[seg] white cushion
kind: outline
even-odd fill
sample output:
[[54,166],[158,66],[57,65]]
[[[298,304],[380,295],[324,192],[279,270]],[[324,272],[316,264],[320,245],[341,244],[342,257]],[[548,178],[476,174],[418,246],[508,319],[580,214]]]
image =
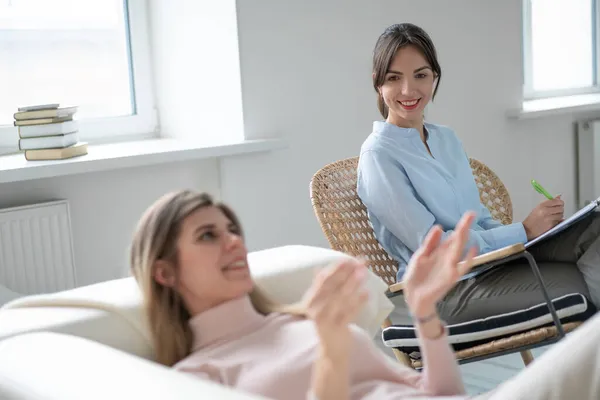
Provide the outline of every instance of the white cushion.
[[[310,286],[317,271],[337,261],[351,257],[343,253],[324,248],[296,245],[260,251],[249,254],[249,261],[256,284],[273,299],[281,303],[287,304],[299,301]],[[377,275],[369,271],[366,283],[366,287],[369,293],[369,300],[357,318],[356,324],[366,330],[371,337],[375,336],[384,320],[390,314],[394,307],[393,303],[386,296],[387,285]]]
[[[20,333],[32,331],[53,331],[73,334],[94,340],[148,359],[152,358],[152,347],[141,310],[141,297],[136,282],[131,277],[91,285],[57,293],[32,296],[17,299],[5,305],[0,311],[0,340]],[[256,283],[274,300],[285,303],[291,303],[299,300],[310,285],[316,271],[349,256],[329,249],[307,246],[284,246],[250,253],[249,262],[252,274]],[[368,303],[358,317],[356,323],[374,337],[383,321],[393,309],[393,304],[384,294],[387,287],[384,282],[373,273],[369,273],[367,283],[370,297]]]
[[153,358],[152,346],[141,308],[141,296],[135,280],[131,278],[124,278],[82,287],[52,294],[23,297],[5,305],[0,311],[0,340],[26,332],[47,331],[66,333],[94,340],[127,352],[149,359]]
[[54,333],[44,332],[24,334],[0,342],[0,399],[11,400],[82,400],[132,399],[156,400],[160,399],[195,400],[199,399],[242,400],[258,400],[264,398],[245,393],[191,376],[82,338]]

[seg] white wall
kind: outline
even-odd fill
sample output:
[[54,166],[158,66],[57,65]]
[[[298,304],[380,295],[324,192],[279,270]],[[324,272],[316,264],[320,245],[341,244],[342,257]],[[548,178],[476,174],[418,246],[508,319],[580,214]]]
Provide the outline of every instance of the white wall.
[[327,245],[311,210],[308,188],[310,178],[321,166],[338,159],[357,155],[360,145],[369,133],[373,119],[379,118],[370,79],[372,49],[379,34],[390,24],[407,21],[421,25],[432,37],[438,49],[443,75],[438,97],[429,112],[430,121],[452,126],[464,143],[469,155],[487,163],[507,185],[513,200],[516,219],[523,219],[541,198],[530,186],[529,179],[536,178],[553,193],[562,193],[569,213],[574,210],[575,177],[574,137],[571,116],[516,122],[505,119],[505,110],[519,106],[521,91],[521,0],[486,1],[474,0],[435,1],[384,0],[370,1],[352,0],[306,1],[255,0],[238,2],[244,110],[247,133],[280,132],[291,141],[289,150],[266,156],[251,156],[223,161],[223,195],[241,212],[250,234],[250,245],[260,247],[288,243]]
[[[283,136],[289,140],[289,149],[268,154],[232,157],[219,161],[191,162],[47,180],[0,185],[0,206],[57,197],[70,199],[74,227],[78,273],[82,284],[116,277],[126,266],[126,252],[133,226],[146,206],[167,190],[183,187],[194,187],[218,194],[220,184],[222,196],[236,208],[245,225],[251,250],[292,243],[327,245],[312,212],[308,188],[310,178],[321,166],[338,159],[356,155],[378,114],[370,79],[370,60],[373,44],[385,27],[396,22],[409,21],[422,25],[432,36],[438,49],[443,70],[442,85],[430,113],[431,120],[454,128],[471,155],[489,164],[507,185],[512,195],[517,218],[523,218],[541,197],[530,188],[529,179],[536,178],[552,192],[561,192],[569,207],[574,202],[574,139],[570,116],[519,122],[508,121],[504,116],[506,109],[517,106],[520,98],[521,51],[520,46],[520,0],[456,0],[450,1],[428,0],[330,0],[326,1],[254,0],[237,2],[238,13],[245,130],[250,137]],[[196,38],[188,36],[178,38],[177,46],[201,53]],[[165,95],[168,85],[162,85],[157,96]],[[199,91],[202,84],[190,77]]]
[[207,142],[221,141],[225,139],[238,141],[244,138],[243,125],[236,6],[236,0],[146,0],[150,6],[150,25],[157,98],[162,136]]
[[124,276],[128,271],[128,248],[135,225],[142,213],[153,201],[166,192],[180,188],[203,189],[218,195],[218,187],[216,163],[212,160],[201,162],[186,162],[149,167],[56,178],[4,184],[0,184],[0,208],[60,198],[69,198],[75,250],[75,261],[78,284],[83,285]]

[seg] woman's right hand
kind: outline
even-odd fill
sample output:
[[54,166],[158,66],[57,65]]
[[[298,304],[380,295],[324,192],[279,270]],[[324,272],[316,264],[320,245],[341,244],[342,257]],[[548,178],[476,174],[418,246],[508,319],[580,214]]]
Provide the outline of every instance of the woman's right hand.
[[564,202],[559,196],[554,199],[544,201],[534,208],[532,211],[523,222],[528,241],[531,240],[539,236],[555,226],[563,220],[564,214]]

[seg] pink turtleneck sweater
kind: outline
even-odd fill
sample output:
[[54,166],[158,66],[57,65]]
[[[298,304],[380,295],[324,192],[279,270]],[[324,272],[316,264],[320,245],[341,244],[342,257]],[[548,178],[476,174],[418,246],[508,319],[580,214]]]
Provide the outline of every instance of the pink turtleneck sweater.
[[[191,354],[176,364],[173,368],[228,386],[274,399],[303,400],[310,398],[311,374],[319,343],[319,339],[313,321],[285,314],[273,313],[265,316],[255,311],[247,295],[238,299],[227,302],[191,318],[189,322],[194,334],[194,342]],[[357,327],[353,330],[355,343],[351,351],[351,399],[387,400],[394,399],[426,398],[465,399],[464,390],[457,364],[445,337],[432,341],[425,340],[421,350],[426,361],[429,355],[435,354],[435,360],[421,373],[395,362],[379,350],[364,331]]]

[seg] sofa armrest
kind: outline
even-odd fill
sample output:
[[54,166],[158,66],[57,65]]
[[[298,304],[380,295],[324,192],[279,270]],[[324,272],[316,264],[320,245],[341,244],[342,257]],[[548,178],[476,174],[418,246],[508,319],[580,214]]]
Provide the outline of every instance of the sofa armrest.
[[44,332],[40,333],[30,333],[0,341],[0,398],[10,400],[73,400],[139,399],[150,400],[175,399],[179,400],[216,399],[258,400],[263,397],[248,394],[208,381],[203,380],[89,340],[78,337],[55,333]]
[[137,284],[133,278],[129,277],[94,284],[54,293],[25,296],[12,301],[0,308],[0,341],[13,336],[30,332],[44,331],[70,334],[94,340],[148,359],[153,359],[153,350],[141,307],[141,296]]
[[[46,331],[70,334],[94,340],[148,359],[153,359],[152,347],[141,307],[141,297],[138,286],[132,277],[128,277],[81,287],[56,293],[22,297],[0,307],[0,341],[29,332]],[[282,303],[292,303],[299,300],[311,283],[317,270],[349,256],[330,249],[308,246],[284,246],[248,253],[250,269],[256,283],[271,298]],[[373,337],[379,329],[380,325],[393,309],[393,305],[385,296],[386,285],[371,272],[367,282],[370,298],[355,322]]]
[[13,308],[0,310],[0,342],[9,338],[31,332],[54,332],[72,335],[96,341],[117,349],[125,351],[136,356],[151,360],[154,356],[152,345],[145,336],[128,321],[119,314],[100,309],[89,307],[45,306]]

